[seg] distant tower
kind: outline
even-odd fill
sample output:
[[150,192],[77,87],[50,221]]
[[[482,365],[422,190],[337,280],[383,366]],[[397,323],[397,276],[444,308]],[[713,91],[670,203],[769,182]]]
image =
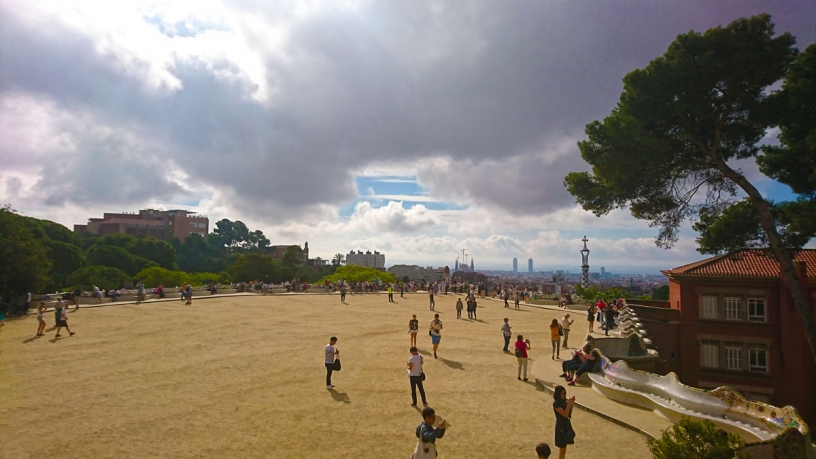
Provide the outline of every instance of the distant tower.
[[459,270],[459,264],[458,259],[457,257],[455,264],[454,272],[458,272]]
[[529,259],[528,260],[528,273],[533,273],[533,259],[531,258]]
[[516,273],[518,272],[518,262],[517,258],[514,257],[513,260],[513,272]]
[[587,288],[589,284],[589,266],[588,259],[590,251],[587,247],[588,240],[585,235],[582,240],[584,244],[583,248],[580,252],[582,255],[582,267],[581,265],[582,273],[582,279],[581,284],[583,288]]
[[475,271],[474,266],[474,260],[475,259],[471,258],[470,271],[473,272]]

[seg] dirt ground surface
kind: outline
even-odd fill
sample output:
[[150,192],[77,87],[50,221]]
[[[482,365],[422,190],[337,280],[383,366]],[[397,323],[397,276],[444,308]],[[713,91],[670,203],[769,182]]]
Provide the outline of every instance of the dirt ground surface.
[[[349,295],[344,305],[337,295],[294,294],[197,299],[188,307],[180,301],[105,306],[70,312],[68,324],[77,335],[54,339],[54,314],[47,313],[46,337],[33,338],[38,324],[34,316],[8,320],[0,332],[0,458],[410,458],[416,443],[415,429],[422,420],[419,409],[412,408],[409,383],[405,370],[409,345],[407,322],[414,313],[420,321],[419,350],[425,356],[426,388],[429,405],[452,424],[444,438],[437,441],[440,458],[535,458],[534,445],[544,441],[553,446],[554,417],[551,396],[533,383],[516,380],[516,357],[502,352],[501,319],[509,316],[513,333],[532,340],[531,360],[550,357],[548,323],[563,312],[524,306],[519,310],[506,309],[498,302],[481,300],[476,321],[455,319],[455,295],[437,296],[436,303],[444,327],[438,361],[433,358],[426,328],[433,317],[426,294],[412,294],[388,304],[386,294]],[[572,414],[577,443],[568,448],[567,457],[649,458],[649,453],[642,435],[582,411]],[[334,376],[335,391],[326,390],[323,352],[330,336],[337,335],[343,369]]]

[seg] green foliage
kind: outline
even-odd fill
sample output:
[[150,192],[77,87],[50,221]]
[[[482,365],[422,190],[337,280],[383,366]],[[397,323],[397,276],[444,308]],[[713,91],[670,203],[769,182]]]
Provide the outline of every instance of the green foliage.
[[150,237],[141,237],[132,239],[125,248],[133,255],[154,262],[159,266],[166,269],[177,269],[176,258],[176,250],[170,243]]
[[757,161],[763,173],[790,186],[794,193],[804,195],[812,201],[816,196],[816,44],[811,44],[802,52],[786,74],[782,90],[771,97],[776,105],[778,116],[777,123],[780,129],[779,146],[763,146],[764,156],[759,157]]
[[177,287],[189,283],[195,283],[191,281],[191,276],[187,273],[180,271],[175,271],[156,266],[147,268],[140,271],[133,277],[138,281],[142,281],[147,288],[154,288],[161,284],[164,287]]
[[599,295],[599,288],[596,286],[589,286],[585,288],[579,284],[576,284],[575,289],[576,292],[581,298],[584,302],[593,302]]
[[337,267],[344,264],[345,262],[345,256],[341,253],[336,253],[333,257],[331,261],[331,264],[336,267]]
[[655,289],[652,293],[651,298],[657,300],[665,301],[669,300],[669,294],[670,290],[668,285],[664,285]]
[[94,245],[87,253],[87,260],[90,266],[104,266],[118,269],[126,273],[130,276],[134,276],[143,269],[151,267],[158,267],[158,264],[147,259],[130,254],[127,250],[120,247],[109,245]]
[[50,240],[49,247],[49,256],[52,262],[52,267],[49,273],[49,282],[46,291],[63,289],[66,285],[67,277],[72,273],[83,267],[84,261],[84,257],[82,251],[78,245],[74,245],[56,240]]
[[48,279],[48,274],[52,264],[48,257],[48,248],[37,237],[37,233],[26,223],[25,218],[16,214],[9,205],[0,207],[0,295],[7,296],[23,295],[28,292],[34,292],[41,291]]
[[77,286],[84,290],[91,290],[95,284],[101,289],[107,288],[110,289],[115,289],[123,287],[132,287],[132,281],[131,276],[119,269],[105,266],[89,266],[76,271],[67,277],[68,284]]
[[607,303],[616,301],[619,298],[626,298],[629,296],[629,292],[623,288],[613,287],[599,292],[598,296],[604,299]]
[[362,266],[352,265],[339,266],[334,274],[326,276],[318,281],[322,283],[327,280],[332,282],[336,282],[342,279],[347,282],[362,282],[367,281],[371,282],[377,279],[384,283],[396,283],[395,277],[390,273],[380,271],[376,269]]
[[[700,212],[699,221],[692,226],[699,234],[697,241],[699,245],[698,252],[706,254],[732,253],[745,248],[765,248],[769,246],[768,236],[762,228],[759,216],[750,200],[746,198],[720,212],[704,209]],[[780,237],[786,247],[798,249],[805,245],[816,233],[816,201],[801,200],[778,204],[771,203],[771,211],[776,223]]]
[[231,282],[228,273],[219,273],[203,272],[199,273],[189,274],[189,282],[194,285],[223,284],[227,284]]
[[715,423],[709,420],[697,421],[684,417],[680,422],[663,431],[661,439],[647,439],[648,446],[655,459],[747,459],[751,456],[741,450],[744,446],[744,441],[738,436],[718,429]]
[[229,265],[225,271],[234,282],[248,282],[252,281],[273,282],[279,281],[281,273],[281,269],[277,262],[269,256],[251,253],[246,253],[239,256]]
[[300,266],[303,262],[303,250],[298,246],[294,245],[288,247],[282,259],[282,265],[289,267],[295,267]]

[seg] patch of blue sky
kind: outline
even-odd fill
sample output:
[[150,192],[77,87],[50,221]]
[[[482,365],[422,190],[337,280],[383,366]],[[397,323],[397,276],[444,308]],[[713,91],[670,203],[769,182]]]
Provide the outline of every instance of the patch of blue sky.
[[361,176],[356,178],[356,183],[357,189],[362,196],[373,194],[376,195],[394,195],[423,196],[427,194],[427,190],[423,189],[417,182],[415,176]]
[[186,21],[178,21],[172,24],[165,21],[161,15],[154,15],[152,16],[143,16],[143,20],[147,23],[154,26],[163,34],[169,37],[193,37],[207,30],[228,30],[223,24],[211,23],[206,23],[197,19],[190,19]]

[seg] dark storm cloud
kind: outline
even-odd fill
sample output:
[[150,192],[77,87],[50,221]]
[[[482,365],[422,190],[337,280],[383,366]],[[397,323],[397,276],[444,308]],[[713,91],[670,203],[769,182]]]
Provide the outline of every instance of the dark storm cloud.
[[[778,31],[791,30],[803,45],[814,41],[814,13],[807,2],[656,2],[644,0],[617,2],[371,2],[354,11],[332,8],[292,23],[282,49],[267,52],[262,37],[246,34],[263,59],[270,99],[260,104],[247,96],[255,89],[245,79],[216,79],[210,65],[223,72],[240,73],[227,62],[177,61],[169,70],[182,83],[182,89],[147,89],[135,72],[123,73],[112,56],[98,53],[92,40],[55,22],[45,29],[5,20],[0,31],[0,98],[16,92],[49,97],[64,112],[91,111],[99,120],[130,128],[157,148],[140,150],[131,143],[75,132],[81,146],[60,174],[77,174],[93,164],[105,169],[131,170],[142,165],[180,168],[197,182],[221,190],[232,204],[270,222],[290,216],[281,210],[347,202],[354,197],[353,175],[368,165],[398,163],[414,166],[425,172],[420,178],[440,193],[515,210],[537,204],[542,212],[574,203],[560,185],[566,172],[585,168],[574,144],[588,122],[606,116],[619,98],[622,76],[664,52],[676,35],[691,29],[701,30],[764,11],[774,14]],[[110,200],[161,197],[185,193],[159,173],[146,180],[101,180],[90,190],[42,181],[48,202],[83,202],[111,188]],[[277,4],[265,11],[267,2],[237,2],[231,7],[265,19],[273,28],[288,14]],[[450,168],[432,166],[438,157],[448,158]],[[461,173],[457,180],[449,180],[448,173]],[[563,149],[565,138],[573,145]]]

